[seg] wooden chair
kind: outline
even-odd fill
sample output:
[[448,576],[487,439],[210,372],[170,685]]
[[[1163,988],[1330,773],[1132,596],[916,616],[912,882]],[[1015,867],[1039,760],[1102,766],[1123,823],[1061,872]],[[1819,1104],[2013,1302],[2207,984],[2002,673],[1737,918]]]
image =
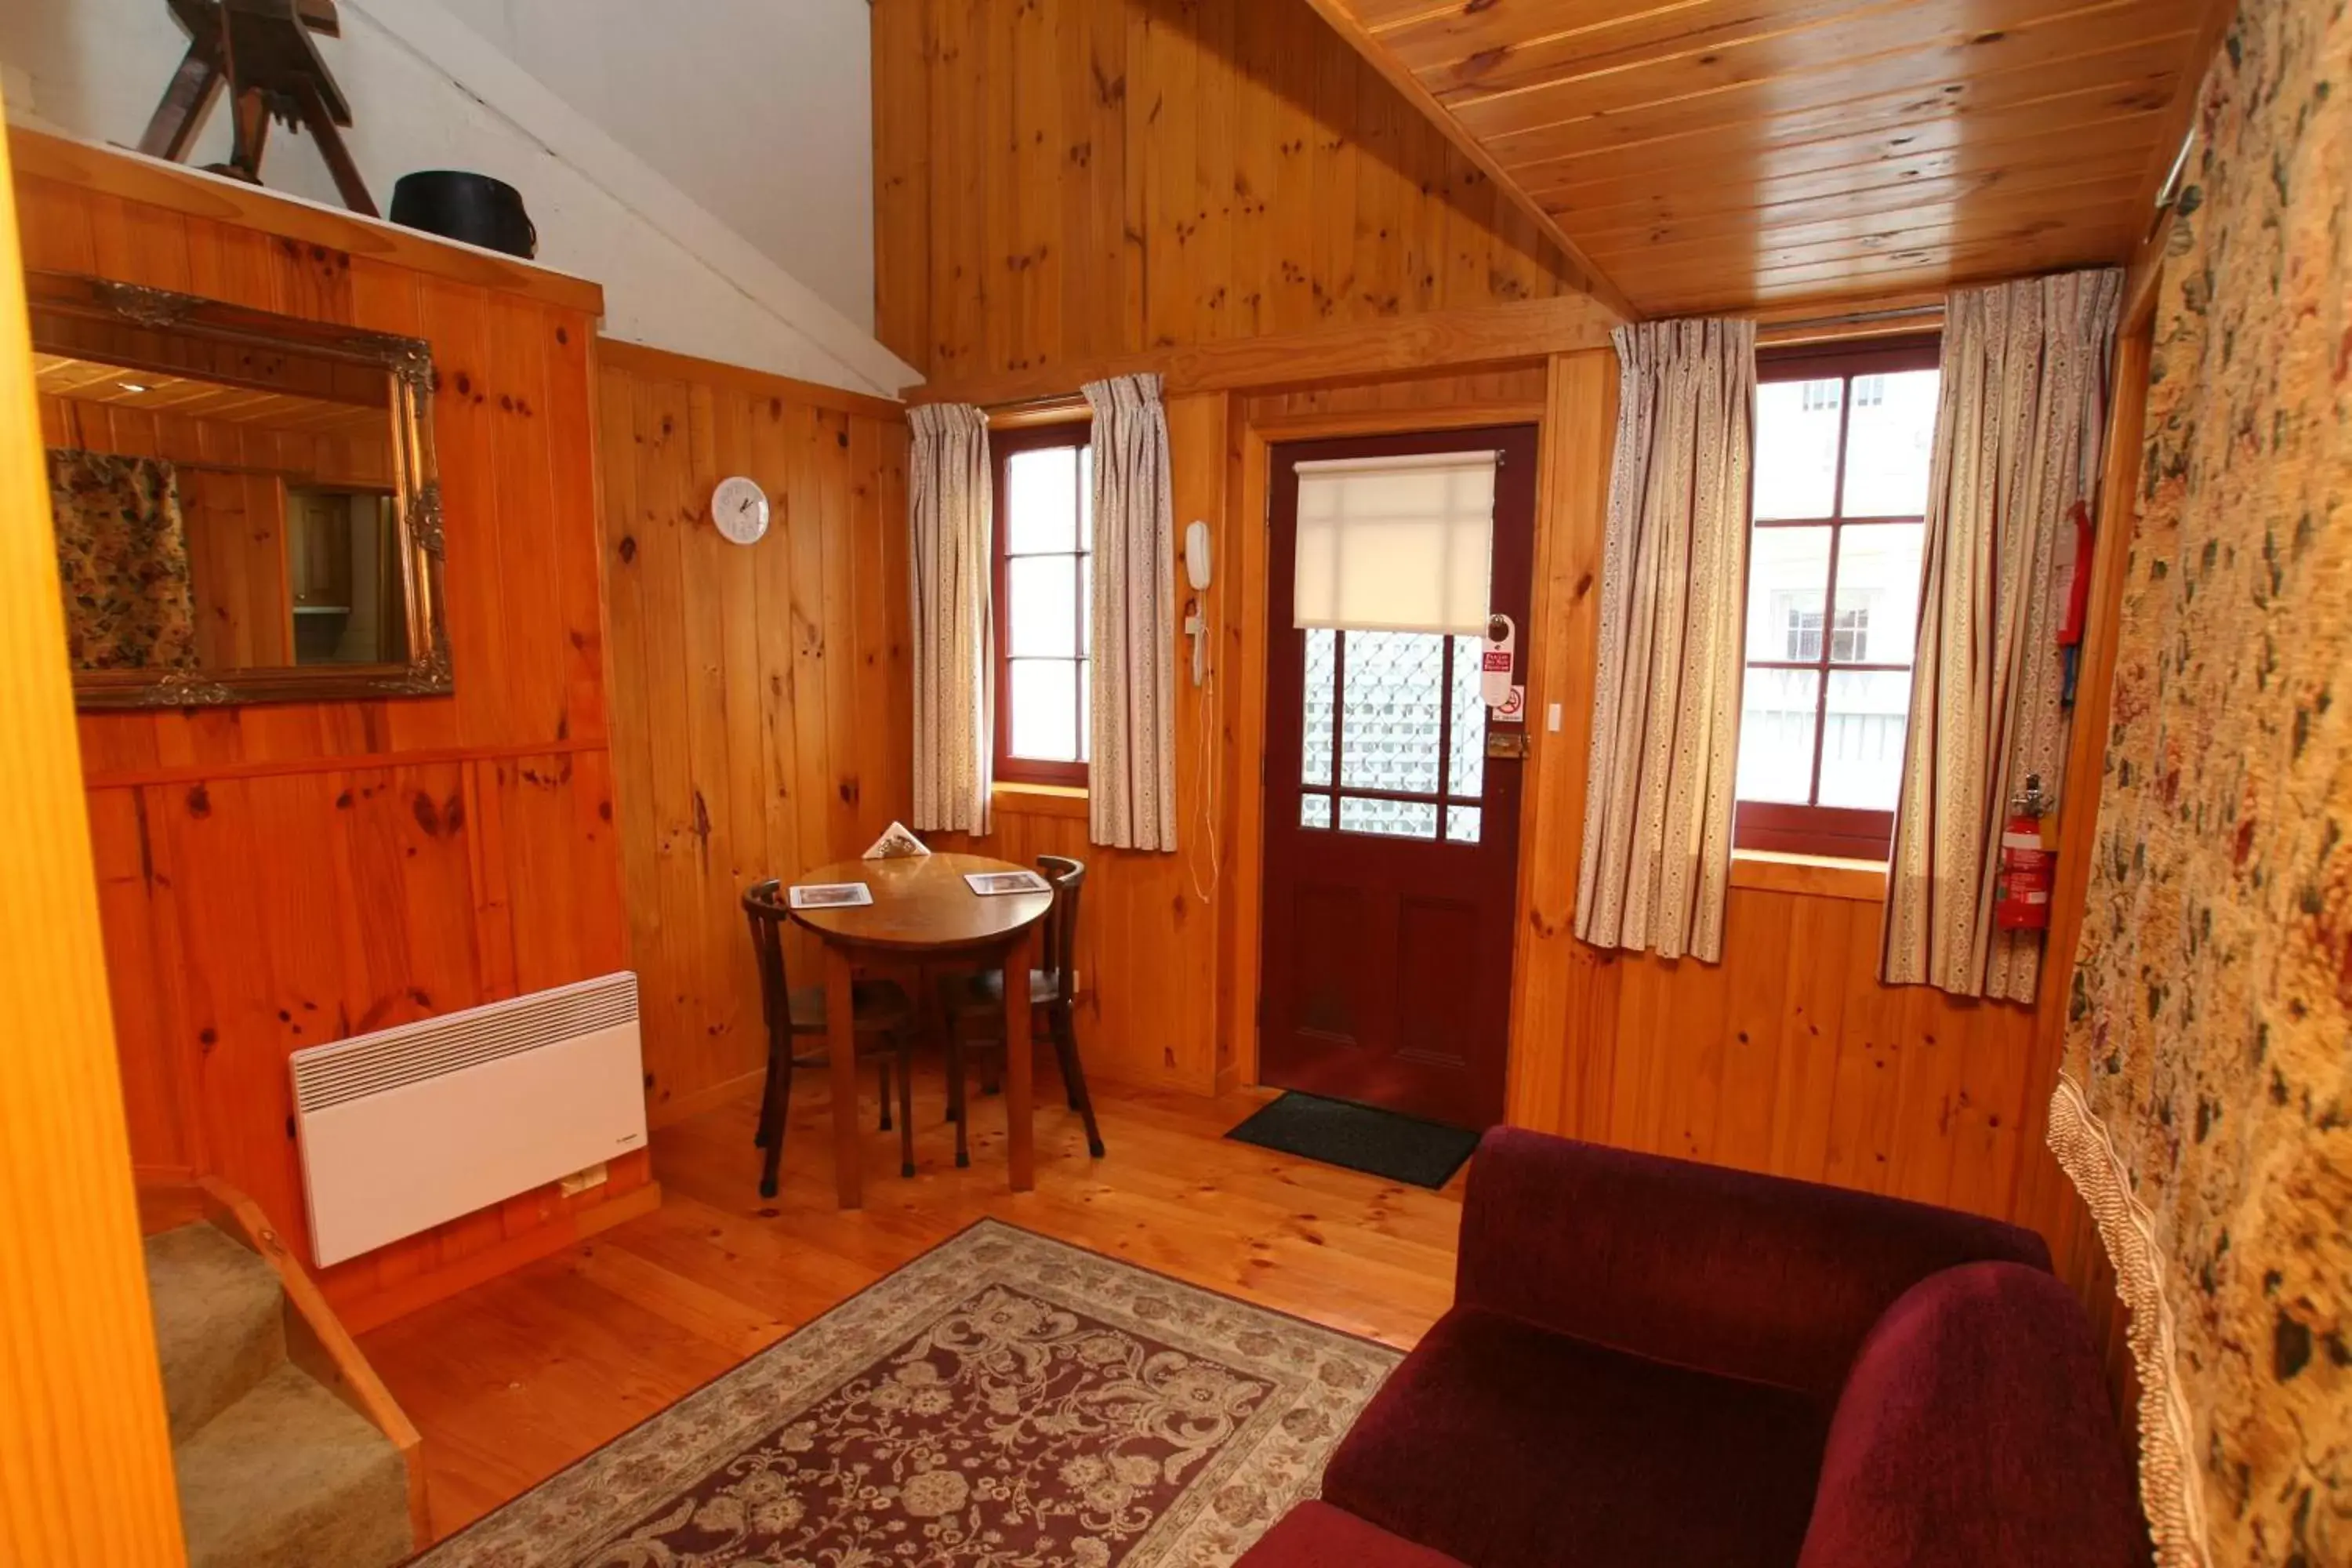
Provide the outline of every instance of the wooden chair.
[[[1105,1152],[1080,1060],[1075,1027],[1074,954],[1081,891],[1086,875],[1084,862],[1062,857],[1041,856],[1035,864],[1055,888],[1055,900],[1043,923],[1043,955],[1046,967],[1030,971],[1031,1010],[1044,1009],[1071,1109],[1082,1115],[1090,1155],[1099,1159]],[[950,1120],[956,1123],[956,1164],[968,1167],[965,1060],[970,1050],[1003,1049],[1004,1021],[1002,969],[990,969],[979,973],[943,978],[939,992],[946,1028]]]
[[[760,1189],[761,1197],[775,1197],[793,1068],[828,1067],[830,1056],[822,1044],[827,1030],[826,990],[822,985],[793,988],[788,984],[782,936],[789,917],[785,893],[777,879],[755,883],[741,899],[758,962],[770,1050],[755,1143],[766,1150]],[[891,1068],[896,1061],[903,1177],[915,1174],[912,1138],[911,1082],[916,1016],[912,1001],[898,982],[877,978],[854,983],[853,1021],[859,1059],[877,1059],[881,1131],[892,1130]],[[820,1042],[816,1049],[795,1053],[791,1047],[798,1037],[813,1037]]]

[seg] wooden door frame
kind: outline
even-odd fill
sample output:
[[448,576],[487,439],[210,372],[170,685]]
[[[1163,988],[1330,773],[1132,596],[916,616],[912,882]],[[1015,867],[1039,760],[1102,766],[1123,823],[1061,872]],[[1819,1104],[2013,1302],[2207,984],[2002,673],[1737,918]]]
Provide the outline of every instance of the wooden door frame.
[[[1265,872],[1266,713],[1271,669],[1266,627],[1271,556],[1271,447],[1276,444],[1354,437],[1412,435],[1498,425],[1534,425],[1538,436],[1535,576],[1531,587],[1529,628],[1545,625],[1544,524],[1552,446],[1546,430],[1551,401],[1476,402],[1444,407],[1244,417],[1247,394],[1234,394],[1227,425],[1234,434],[1228,493],[1234,497],[1217,553],[1234,568],[1222,621],[1225,670],[1232,673],[1223,700],[1232,755],[1225,777],[1234,803],[1225,876],[1233,903],[1223,932],[1220,1031],[1234,1042],[1234,1060],[1218,1073],[1217,1090],[1261,1083],[1259,1017]],[[1524,890],[1537,792],[1532,773],[1522,783],[1518,880]],[[1511,1017],[1517,1021],[1519,978],[1515,951]],[[1506,1044],[1506,1107],[1509,1106],[1512,1052]]]

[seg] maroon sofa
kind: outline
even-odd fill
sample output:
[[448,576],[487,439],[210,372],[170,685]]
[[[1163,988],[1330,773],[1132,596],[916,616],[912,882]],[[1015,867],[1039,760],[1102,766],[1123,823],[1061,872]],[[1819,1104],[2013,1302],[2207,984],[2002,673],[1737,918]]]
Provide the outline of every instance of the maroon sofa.
[[1319,1500],[1294,1508],[1242,1561],[1250,1568],[2135,1568],[2145,1537],[2086,1321],[2034,1234],[1975,1215],[1826,1187],[1498,1129],[1482,1142],[1467,1185],[1454,1304],[1390,1378],[1329,1460]]

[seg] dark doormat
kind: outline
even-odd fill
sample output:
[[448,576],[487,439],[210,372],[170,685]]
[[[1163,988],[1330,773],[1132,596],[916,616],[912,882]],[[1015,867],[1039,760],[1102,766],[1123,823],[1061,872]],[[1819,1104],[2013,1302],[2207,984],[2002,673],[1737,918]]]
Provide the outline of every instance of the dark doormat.
[[1227,1133],[1228,1138],[1433,1190],[1442,1188],[1475,1151],[1480,1134],[1383,1110],[1290,1090],[1251,1115]]

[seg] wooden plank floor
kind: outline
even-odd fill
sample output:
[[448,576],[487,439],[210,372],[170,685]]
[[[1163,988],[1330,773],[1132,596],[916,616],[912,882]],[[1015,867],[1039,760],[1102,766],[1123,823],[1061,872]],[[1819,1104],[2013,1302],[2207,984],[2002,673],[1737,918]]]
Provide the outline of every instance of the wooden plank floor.
[[899,1178],[897,1134],[867,1130],[866,1209],[845,1215],[833,1205],[828,1110],[822,1073],[799,1074],[779,1198],[758,1199],[753,1095],[656,1133],[652,1146],[663,1207],[558,1255],[364,1335],[362,1348],[425,1436],[435,1529],[453,1532],[981,1217],[994,1216],[1240,1298],[1407,1347],[1450,1302],[1462,1177],[1436,1194],[1224,1141],[1221,1135],[1268,1095],[1251,1090],[1213,1100],[1103,1084],[1096,1091],[1107,1158],[1089,1162],[1077,1116],[1065,1110],[1048,1058],[1038,1069],[1037,1190],[1017,1196],[1005,1189],[1002,1099],[977,1100],[972,1168],[955,1170],[940,1074],[918,1074],[918,1177]]

